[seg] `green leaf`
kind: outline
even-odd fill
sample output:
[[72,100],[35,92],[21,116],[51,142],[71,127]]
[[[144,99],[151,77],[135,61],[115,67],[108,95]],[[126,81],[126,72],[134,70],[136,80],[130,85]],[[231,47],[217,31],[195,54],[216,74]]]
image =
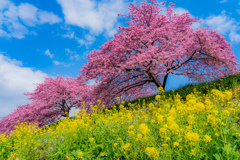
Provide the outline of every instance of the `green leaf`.
[[54,155],[53,153],[53,157],[60,155],[62,155],[62,153],[63,152],[60,151],[56,152]]
[[215,160],[221,160],[220,156],[218,156],[220,155],[216,153],[215,155],[214,153],[214,157],[217,159]]

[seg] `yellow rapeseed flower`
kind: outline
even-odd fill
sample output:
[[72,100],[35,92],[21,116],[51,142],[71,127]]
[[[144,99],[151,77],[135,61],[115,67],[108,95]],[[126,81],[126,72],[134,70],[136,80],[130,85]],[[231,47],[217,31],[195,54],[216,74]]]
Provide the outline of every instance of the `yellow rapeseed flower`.
[[191,154],[195,156],[196,155],[196,151],[197,150],[193,149],[191,150]]
[[203,103],[199,102],[200,103],[196,103],[195,106],[195,111],[198,112],[196,113],[201,112],[205,110],[205,105]]
[[226,99],[229,100],[231,99],[233,95],[231,91],[226,91],[225,94]]
[[178,147],[179,145],[179,143],[178,142],[174,142],[173,144],[174,148]]
[[151,121],[151,124],[154,124],[155,122],[155,120],[153,118]]
[[160,128],[159,132],[161,133],[159,134],[164,134],[165,135],[167,131],[166,128]]
[[132,136],[135,134],[134,131],[128,131],[128,133],[131,137]]
[[92,142],[95,140],[95,139],[91,137],[90,139],[89,137],[89,141]]
[[230,112],[227,110],[225,110],[221,113],[223,113],[225,119],[226,118],[230,115]]
[[142,134],[137,134],[137,138],[136,139],[137,141],[142,139]]
[[158,100],[156,101],[160,100],[161,96],[160,95],[156,95],[155,98],[155,100]]
[[158,124],[160,124],[163,120],[163,116],[162,115],[158,115],[157,118]]
[[147,152],[149,156],[154,157],[158,156],[158,152],[157,152],[156,148],[152,147],[148,147],[144,150]]
[[81,102],[81,107],[84,108],[85,108],[85,102]]
[[191,116],[190,114],[189,119],[188,121],[189,125],[193,125],[195,118],[192,114]]
[[83,156],[83,153],[82,152],[78,152],[78,156],[81,157]]
[[122,146],[122,149],[127,150],[129,150],[131,145],[130,143],[126,143],[126,144]]
[[165,92],[163,88],[164,87],[158,87],[159,94],[161,94]]
[[170,137],[167,137],[165,138],[167,142],[168,141],[170,140]]
[[212,140],[210,136],[206,135],[204,137],[204,141],[206,142],[210,142]]
[[216,119],[214,115],[208,115],[207,118],[207,122],[211,124],[211,125],[215,125],[215,123]]
[[149,127],[145,124],[140,124],[139,128],[141,133],[145,135],[146,134],[150,131],[148,128]]
[[189,132],[185,135],[185,138],[188,142],[188,140],[191,141],[195,141],[195,142],[199,141],[199,135],[197,133],[193,133]]
[[168,147],[168,144],[162,144],[163,147]]

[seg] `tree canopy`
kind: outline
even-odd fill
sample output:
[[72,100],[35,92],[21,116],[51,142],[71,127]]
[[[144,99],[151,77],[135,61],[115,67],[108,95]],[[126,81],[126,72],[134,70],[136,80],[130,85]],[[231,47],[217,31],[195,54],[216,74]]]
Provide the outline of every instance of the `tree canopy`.
[[33,93],[26,93],[25,95],[29,95],[28,99],[32,100],[32,103],[35,107],[35,109],[39,110],[40,113],[45,111],[47,112],[43,114],[49,114],[49,116],[54,116],[52,117],[58,118],[62,116],[64,117],[68,116],[68,114],[71,108],[75,107],[80,109],[81,107],[81,102],[89,102],[90,100],[91,93],[92,87],[91,85],[87,85],[83,80],[78,80],[78,82],[75,78],[67,77],[64,80],[63,76],[58,75],[57,78],[46,78],[44,82],[39,84]]
[[[30,96],[27,98],[33,101],[28,104],[22,106],[18,106],[14,111],[14,112],[3,118],[0,122],[0,134],[5,132],[10,133],[10,131],[14,130],[14,126],[17,125],[17,120],[20,123],[24,122],[31,123],[37,123],[39,127],[41,127],[49,123],[51,123],[63,117],[68,117],[70,109],[74,107],[78,109],[82,109],[83,105],[80,104],[83,102],[87,104],[92,103],[90,98],[92,90],[94,86],[88,85],[82,80],[78,80],[78,81],[74,78],[69,77],[63,78],[64,77],[59,75],[55,78],[45,78],[45,81],[43,83],[39,83],[34,91],[34,92],[24,94]],[[83,108],[89,111],[89,105],[88,108]]]
[[87,64],[83,66],[82,73],[79,77],[85,76],[88,79],[96,79],[99,83],[95,93],[107,102],[109,102],[119,95],[130,95],[129,100],[133,97],[135,98],[144,94],[156,91],[157,87],[163,87],[165,90],[167,79],[170,74],[175,75],[183,75],[195,81],[201,82],[223,77],[238,72],[237,63],[230,44],[226,41],[224,37],[219,34],[214,30],[206,28],[200,28],[194,29],[191,27],[194,22],[200,22],[195,18],[191,17],[188,12],[180,15],[175,13],[173,9],[174,4],[170,3],[165,14],[161,8],[161,5],[156,2],[156,0],[151,0],[151,4],[145,1],[140,5],[136,5],[131,3],[129,9],[127,27],[119,27],[119,32],[115,34],[114,38],[102,45],[99,50],[93,50],[88,56]]

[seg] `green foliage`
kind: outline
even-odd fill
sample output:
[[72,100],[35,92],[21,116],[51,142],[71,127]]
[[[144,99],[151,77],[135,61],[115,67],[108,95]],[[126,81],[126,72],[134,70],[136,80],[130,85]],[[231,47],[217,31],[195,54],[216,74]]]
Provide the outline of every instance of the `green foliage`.
[[[179,94],[182,98],[184,101],[186,98],[186,96],[192,93],[193,93],[194,87],[199,93],[200,91],[201,95],[204,95],[208,93],[213,89],[217,89],[223,91],[227,89],[233,89],[240,85],[240,74],[235,74],[237,75],[233,75],[223,78],[222,80],[218,79],[211,82],[207,82],[198,84],[191,84],[184,86],[180,87],[175,90],[166,91],[163,95],[167,98],[172,97],[177,94]],[[156,95],[151,95],[153,96],[139,98],[129,102],[124,103],[126,108],[128,103],[135,104],[137,103],[142,106],[143,102],[147,103],[151,102],[156,99],[155,98]]]

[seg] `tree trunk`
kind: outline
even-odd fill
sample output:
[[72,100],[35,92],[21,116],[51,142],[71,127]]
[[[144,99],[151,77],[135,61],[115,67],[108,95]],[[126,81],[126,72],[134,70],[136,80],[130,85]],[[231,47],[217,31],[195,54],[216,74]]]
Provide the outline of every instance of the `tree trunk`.
[[161,87],[162,86],[161,83],[155,74],[151,73],[149,73],[149,75],[152,79],[152,80],[156,85],[157,87]]
[[163,87],[164,91],[165,91],[166,84],[168,76],[168,75],[167,73],[164,77],[163,84],[161,84],[161,83],[155,74],[151,73],[149,73],[149,75],[152,79],[152,81],[156,84],[157,88],[162,87]]
[[166,81],[167,83],[168,74],[166,74],[164,78],[162,88],[163,86],[163,88],[165,92]]

